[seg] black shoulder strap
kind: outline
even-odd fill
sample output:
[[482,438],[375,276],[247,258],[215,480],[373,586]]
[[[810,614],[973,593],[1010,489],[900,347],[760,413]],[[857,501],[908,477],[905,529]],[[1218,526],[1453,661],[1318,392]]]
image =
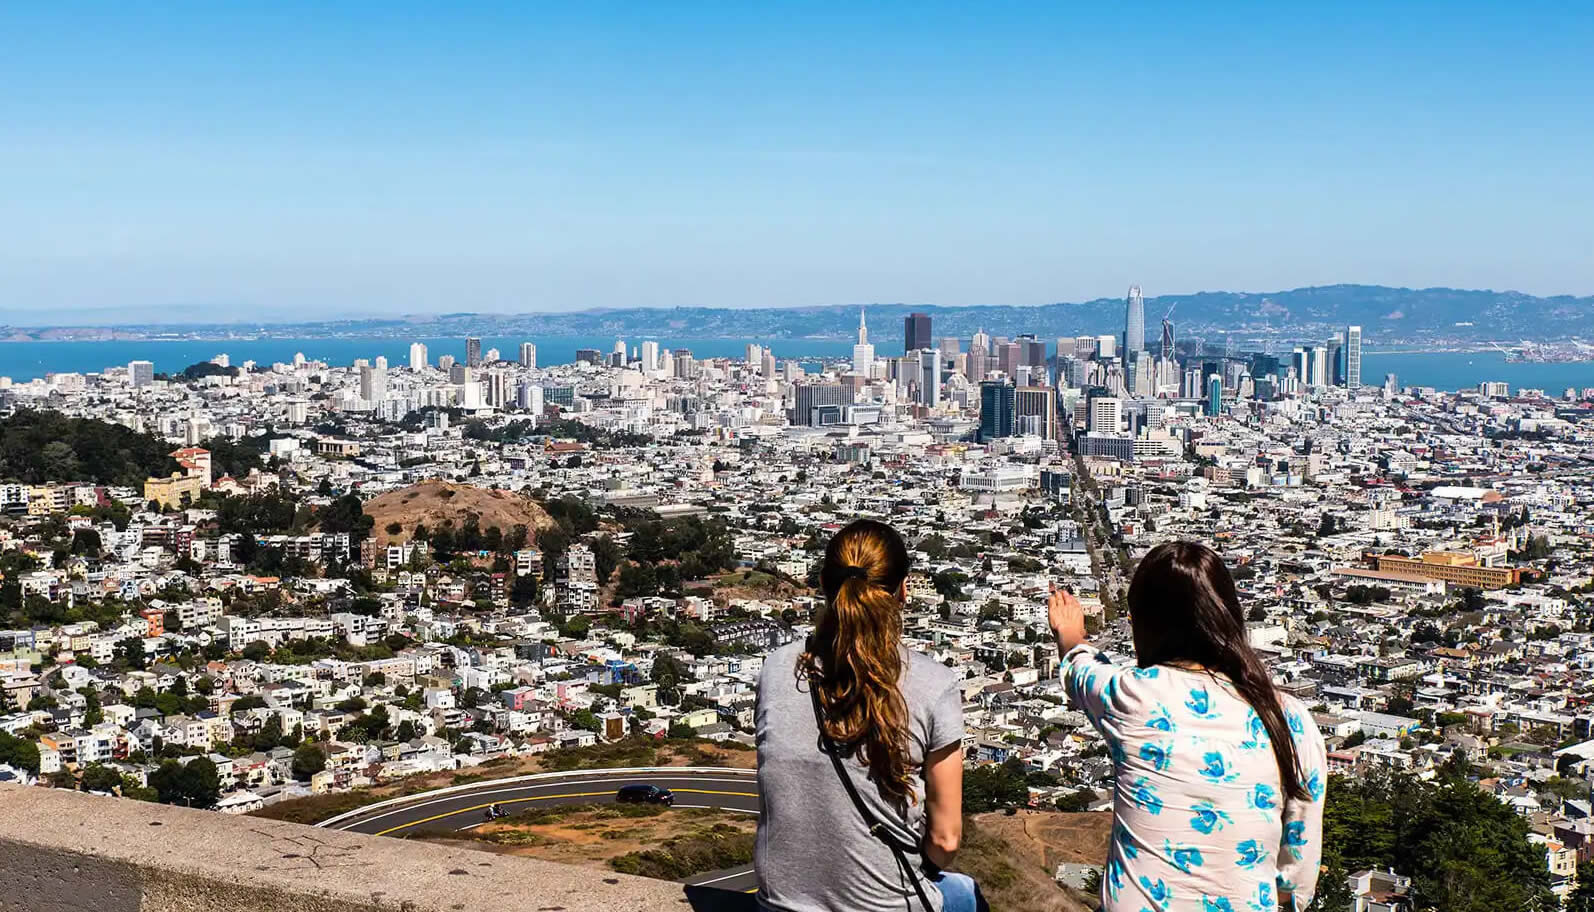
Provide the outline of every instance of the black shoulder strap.
[[846,770],[837,747],[825,730],[823,709],[819,698],[817,681],[810,677],[808,683],[821,749],[830,759],[833,767],[846,792],[865,823],[869,833],[885,845],[894,855],[901,869],[905,871],[926,912],[934,909],[914,863],[907,856],[909,852],[920,854],[919,846],[906,845],[869,809]]

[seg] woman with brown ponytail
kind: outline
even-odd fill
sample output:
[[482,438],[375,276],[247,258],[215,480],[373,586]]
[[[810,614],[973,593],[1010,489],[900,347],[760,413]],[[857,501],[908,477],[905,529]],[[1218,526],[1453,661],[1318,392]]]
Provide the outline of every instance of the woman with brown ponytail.
[[962,707],[957,678],[948,668],[903,646],[901,617],[910,558],[902,538],[886,524],[861,519],[841,530],[829,542],[819,580],[827,601],[811,638],[774,651],[766,660],[759,680],[756,719],[759,783],[763,804],[755,850],[761,907],[782,912],[973,912],[986,908],[972,879],[945,871],[961,839]]

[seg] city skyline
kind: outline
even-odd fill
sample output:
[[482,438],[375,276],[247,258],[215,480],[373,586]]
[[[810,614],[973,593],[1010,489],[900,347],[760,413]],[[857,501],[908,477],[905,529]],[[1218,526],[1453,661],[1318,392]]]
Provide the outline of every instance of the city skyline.
[[[1117,9],[928,11],[905,29],[899,11],[806,4],[783,11],[504,11],[413,21],[287,5],[268,12],[9,9],[0,24],[26,37],[0,65],[6,83],[28,87],[5,100],[0,166],[16,176],[0,238],[0,311],[236,318],[333,314],[548,311],[615,306],[793,306],[899,300],[948,305],[1076,300],[1118,294],[1130,278],[1159,289],[1294,287],[1348,280],[1413,287],[1452,285],[1558,293],[1594,290],[1585,219],[1594,191],[1581,158],[1590,126],[1572,113],[1590,107],[1587,16],[1466,4],[1438,17],[1369,6],[1145,12]],[[1148,65],[1121,66],[1126,41]]]

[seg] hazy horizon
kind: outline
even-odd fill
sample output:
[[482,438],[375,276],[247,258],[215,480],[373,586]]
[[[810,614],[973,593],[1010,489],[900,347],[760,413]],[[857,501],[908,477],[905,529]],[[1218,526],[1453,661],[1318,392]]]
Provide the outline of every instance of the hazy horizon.
[[805,307],[900,301],[932,306],[1033,305],[1121,296],[1132,282],[1147,290],[1289,288],[1336,284],[1509,289],[1540,295],[1594,291],[1590,230],[1594,92],[1594,18],[1562,8],[1463,3],[1432,8],[1239,6],[1153,9],[806,4],[767,9],[709,5],[444,11],[400,3],[321,6],[289,1],[263,8],[6,8],[0,28],[17,39],[0,60],[0,167],[9,178],[0,236],[0,320],[14,323],[293,322],[334,314],[537,313],[640,307]]

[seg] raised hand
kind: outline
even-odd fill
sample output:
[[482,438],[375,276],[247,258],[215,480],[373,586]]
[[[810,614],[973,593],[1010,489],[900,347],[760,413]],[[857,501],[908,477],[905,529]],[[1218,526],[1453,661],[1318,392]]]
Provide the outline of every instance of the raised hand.
[[1053,586],[1048,597],[1048,616],[1049,624],[1061,652],[1066,652],[1085,642],[1087,638],[1083,607],[1077,598],[1068,590]]

